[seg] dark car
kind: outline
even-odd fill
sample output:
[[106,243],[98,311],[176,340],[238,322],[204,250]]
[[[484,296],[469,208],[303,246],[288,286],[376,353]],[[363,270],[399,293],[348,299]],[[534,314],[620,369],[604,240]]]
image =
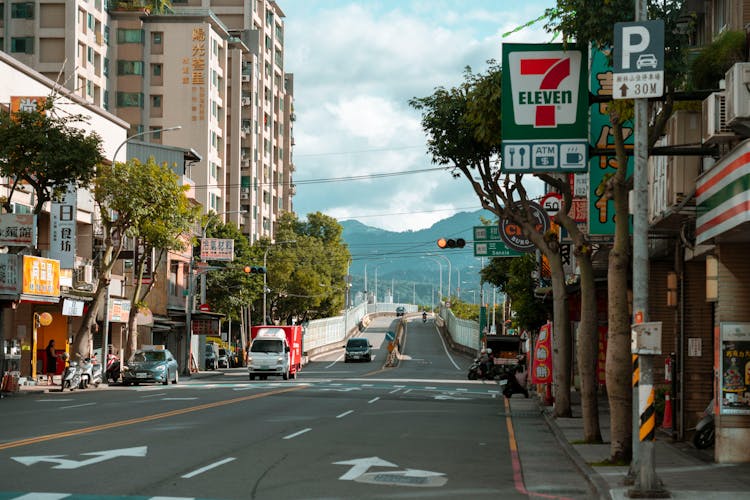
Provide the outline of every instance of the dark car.
[[348,340],[345,346],[345,362],[353,361],[355,360],[368,361],[368,362],[372,360],[372,354],[371,350],[372,346],[366,338],[355,337]]
[[127,362],[122,372],[123,385],[138,384],[142,382],[160,382],[166,386],[170,381],[174,384],[178,383],[179,373],[178,364],[173,355],[168,349],[152,347],[137,350]]
[[396,308],[396,315],[397,317],[402,316],[404,316],[405,312],[405,307],[401,306],[400,306]]

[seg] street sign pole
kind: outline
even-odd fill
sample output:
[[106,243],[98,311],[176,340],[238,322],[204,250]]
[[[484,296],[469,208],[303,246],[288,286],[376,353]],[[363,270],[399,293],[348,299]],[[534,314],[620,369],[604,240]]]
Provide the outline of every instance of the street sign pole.
[[[648,322],[649,269],[648,254],[648,172],[647,167],[648,145],[648,98],[636,98],[634,104],[635,119],[634,128],[635,137],[634,142],[635,161],[633,178],[634,182],[633,245],[633,311],[635,324]],[[633,406],[638,408],[638,420],[633,422],[633,435],[638,437],[637,458],[635,483],[628,496],[646,496],[650,498],[664,498],[670,496],[656,476],[653,420],[649,419],[648,429],[641,421],[641,416],[653,412],[653,355],[646,354],[637,356],[640,370],[640,381],[638,385],[638,397],[633,400]],[[635,22],[647,20],[647,0],[635,0]],[[648,397],[641,397],[642,391],[649,391]]]

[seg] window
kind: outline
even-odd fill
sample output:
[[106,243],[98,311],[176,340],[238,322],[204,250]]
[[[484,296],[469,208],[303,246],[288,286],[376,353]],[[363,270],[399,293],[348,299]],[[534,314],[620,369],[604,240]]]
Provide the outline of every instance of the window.
[[163,33],[161,32],[152,32],[151,37],[151,43],[154,45],[161,45],[163,42]]
[[89,13],[87,17],[87,25],[88,29],[93,31],[95,28],[95,19],[93,15],[94,14]]
[[23,53],[32,54],[34,51],[34,37],[11,37],[11,53]]
[[143,75],[144,63],[141,61],[133,61],[117,60],[118,75]]
[[161,136],[162,132],[159,130],[163,127],[158,126],[156,127],[150,127],[151,134],[150,134],[153,139],[159,141],[157,140],[161,140]]
[[152,76],[158,77],[162,75],[162,64],[152,64]]
[[13,2],[11,5],[11,17],[14,19],[34,19],[34,6],[33,2]]
[[91,64],[95,63],[94,62],[94,49],[91,47],[87,47],[87,62]]
[[143,44],[145,39],[145,35],[143,30],[137,29],[117,29],[117,44],[132,43],[138,43]]
[[[144,97],[142,93],[117,92],[117,107],[143,107]],[[137,133],[143,132],[140,129]]]
[[104,57],[103,69],[103,73],[105,77],[109,77],[109,58]]
[[161,108],[162,106],[162,95],[152,95],[151,98],[151,106],[157,108]]
[[89,97],[93,97],[94,94],[93,89],[93,82],[89,80],[86,85],[87,90],[87,94]]
[[178,288],[177,284],[180,262],[172,261],[170,263],[169,286],[169,292],[168,292],[170,296],[178,296]]
[[103,34],[104,43],[107,45],[109,45],[110,32],[110,28],[109,25],[105,25],[104,27]]
[[103,102],[103,106],[105,110],[109,110],[110,109],[109,104],[109,92],[110,91],[106,90],[104,92]]

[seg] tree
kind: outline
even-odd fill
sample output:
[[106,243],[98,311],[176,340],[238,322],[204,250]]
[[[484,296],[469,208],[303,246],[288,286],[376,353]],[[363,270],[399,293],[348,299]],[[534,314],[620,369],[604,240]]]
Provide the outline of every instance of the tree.
[[[88,347],[89,335],[111,279],[111,272],[128,238],[133,238],[138,245],[146,249],[168,250],[182,248],[181,236],[195,217],[195,209],[190,207],[185,196],[185,188],[177,185],[177,178],[168,167],[157,165],[152,158],[145,165],[136,159],[123,163],[117,162],[112,166],[98,166],[93,188],[94,199],[98,206],[104,240],[103,250],[98,262],[99,276],[92,303],[84,315],[81,325],[74,338],[73,349],[75,353],[84,353]],[[134,326],[134,315],[153,285],[145,290],[140,289],[144,266],[145,250],[137,260],[135,266],[136,284],[131,311],[129,349],[133,349],[137,342],[137,330]],[[154,275],[153,282],[159,278]]]
[[[632,185],[632,178],[628,178],[627,169],[619,167],[615,174],[605,179],[603,189],[614,202],[616,222],[614,240],[609,256],[608,283],[608,337],[606,361],[606,379],[610,408],[611,439],[610,460],[616,463],[630,460],[632,455],[632,404],[630,338],[630,317],[628,309],[628,272],[630,268],[630,239],[628,221],[628,192]],[[569,41],[573,40],[580,49],[587,50],[590,44],[603,49],[613,46],[613,26],[615,22],[634,21],[634,2],[630,0],[613,0],[606,2],[591,0],[558,0],[557,8],[548,11],[550,21],[546,27],[548,31],[560,33]],[[665,25],[665,99],[651,108],[652,117],[648,137],[649,150],[663,133],[665,124],[672,113],[675,91],[683,83],[686,66],[685,59],[686,32],[678,28],[684,2],[680,0],[649,1],[649,19],[664,19]],[[615,147],[617,166],[627,165],[627,156],[624,141],[623,126],[632,116],[632,101],[614,101],[608,105]],[[597,11],[596,16],[578,14]]]
[[572,342],[568,317],[567,296],[560,246],[555,234],[539,232],[529,206],[530,200],[520,174],[502,174],[496,166],[501,150],[502,124],[500,110],[502,72],[494,61],[489,61],[490,67],[485,74],[475,74],[467,67],[463,84],[453,89],[437,88],[431,96],[411,99],[410,106],[422,111],[422,126],[428,137],[428,150],[434,163],[451,166],[455,177],[465,177],[471,184],[483,208],[491,211],[501,219],[509,220],[521,227],[524,234],[549,260],[552,275],[554,330],[553,347],[555,390],[555,416],[570,416],[570,374]]
[[[200,211],[200,207],[192,205],[186,195],[189,186],[181,186],[178,181],[178,177],[167,165],[157,165],[152,157],[145,165],[135,160],[129,163],[136,171],[130,173],[131,181],[141,186],[140,199],[131,201],[142,203],[147,210],[135,217],[128,233],[133,239],[133,248],[135,248],[133,290],[130,298],[131,306],[128,321],[128,337],[126,358],[138,348],[137,315],[140,309],[147,306],[146,299],[158,281],[158,270],[168,251],[183,251],[190,245],[189,236],[192,224]],[[144,274],[151,255],[155,256],[152,263],[153,273],[149,282],[144,285]]]
[[[269,311],[276,311],[274,316],[289,323],[293,320],[302,321],[315,318],[339,315],[344,304],[345,280],[350,254],[342,238],[342,228],[335,219],[317,212],[308,214],[306,221],[299,221],[293,213],[284,213],[279,221],[276,236],[276,242],[293,241],[293,244],[277,244],[268,255],[268,300],[270,304]],[[262,242],[266,247],[269,242]]]
[[44,204],[65,192],[69,185],[85,188],[89,186],[94,175],[96,165],[103,160],[100,137],[95,133],[87,133],[76,126],[87,122],[83,115],[61,115],[55,107],[56,98],[49,95],[37,109],[23,110],[12,113],[0,112],[0,175],[13,179],[8,198],[1,201],[6,213],[12,212],[12,198],[22,184],[30,185],[34,192],[34,202],[33,213],[40,214]]
[[534,256],[527,254],[520,257],[508,258],[493,258],[481,271],[481,280],[495,285],[509,298],[515,313],[515,320],[518,327],[527,330],[533,331],[537,330],[551,317],[552,311],[548,303],[534,295],[535,283],[532,276],[537,266]]

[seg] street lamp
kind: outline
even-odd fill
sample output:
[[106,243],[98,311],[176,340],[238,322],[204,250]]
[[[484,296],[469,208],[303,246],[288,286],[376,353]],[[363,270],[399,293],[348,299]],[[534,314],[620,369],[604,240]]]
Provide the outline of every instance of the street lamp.
[[269,251],[273,246],[283,244],[292,244],[296,243],[296,240],[290,240],[288,241],[282,241],[273,243],[269,245],[266,249],[264,253],[263,267],[266,272],[263,273],[263,323],[271,323],[267,321],[267,260],[267,256]]
[[452,275],[451,266],[451,262],[449,258],[443,255],[432,253],[430,253],[426,255],[442,258],[446,260],[448,264],[448,292],[449,298],[450,300],[451,288],[451,273]]
[[[109,339],[109,312],[110,286],[108,281],[106,288],[104,307],[103,336],[103,343],[101,351],[101,365],[106,367],[108,345]],[[118,145],[112,157],[111,166],[114,168],[117,156],[121,148],[126,145],[129,141],[144,136],[169,131],[178,130],[183,127],[180,125],[164,128],[145,131],[132,135],[128,137]]]

